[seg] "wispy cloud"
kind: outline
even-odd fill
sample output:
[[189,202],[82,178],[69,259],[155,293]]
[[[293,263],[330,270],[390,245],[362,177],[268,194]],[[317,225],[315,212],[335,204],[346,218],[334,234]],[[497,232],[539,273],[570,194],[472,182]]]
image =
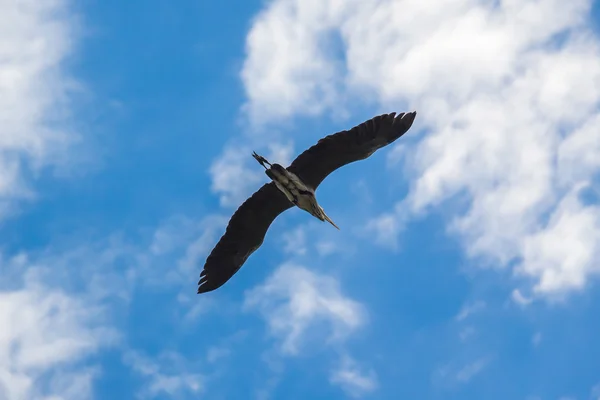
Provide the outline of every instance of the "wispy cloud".
[[445,386],[451,386],[467,384],[484,370],[490,364],[490,359],[486,357],[482,357],[461,365],[454,362],[448,364],[436,370],[434,376],[435,380]]
[[466,365],[456,372],[456,378],[459,382],[464,383],[468,382],[475,376],[481,372],[488,363],[488,360],[484,359],[479,359]]
[[401,221],[395,213],[386,213],[370,220],[365,227],[365,232],[371,236],[371,240],[384,247],[394,250],[398,249],[397,237],[402,230],[404,221]]
[[304,223],[284,232],[279,240],[281,244],[283,254],[291,256],[312,258],[316,255],[323,257],[327,257],[334,254],[338,257],[338,261],[343,261],[350,258],[356,253],[356,249],[349,245],[349,242],[356,239],[351,230],[343,232],[331,229],[323,229],[324,226],[322,222],[312,218],[307,214]]
[[[222,154],[212,163],[209,171],[212,179],[211,190],[220,196],[220,206],[237,208],[253,191],[258,189],[260,183],[269,180],[265,177],[263,168],[250,156],[254,150],[250,145],[239,143],[235,145],[231,144],[225,147]],[[271,162],[287,166],[291,162],[293,148],[290,142],[286,144],[275,142],[268,146],[269,152],[263,155]],[[240,138],[243,143],[248,142]]]
[[193,218],[181,215],[172,216],[150,228],[141,229],[133,234],[121,231],[103,236],[87,236],[84,240],[76,234],[56,241],[49,247],[35,253],[36,266],[47,282],[73,287],[89,286],[93,288],[92,293],[99,298],[120,298],[128,301],[136,288],[145,287],[168,287],[181,288],[182,292],[177,300],[181,303],[189,302],[187,294],[195,294],[200,265],[208,254],[228,220],[219,214],[209,214],[201,218]]
[[69,162],[70,158],[64,157],[65,151],[79,139],[72,128],[70,110],[72,96],[80,86],[63,66],[72,51],[77,39],[75,28],[76,17],[70,9],[69,2],[41,0],[24,2],[4,1],[0,2],[0,105],[0,219],[16,207],[14,200],[33,197],[34,193],[30,186],[29,178],[38,174],[41,168],[51,165],[57,166]]
[[[58,399],[92,398],[93,384],[101,370],[89,357],[108,346],[122,346],[124,332],[120,331],[119,310],[128,307],[136,292],[145,287],[161,284],[162,288],[170,287],[175,289],[172,308],[181,322],[192,320],[203,310],[192,306],[184,292],[177,297],[178,288],[190,287],[190,293],[195,293],[197,258],[205,255],[209,247],[203,244],[215,225],[219,225],[219,218],[210,216],[196,223],[184,217],[169,220],[144,240],[133,242],[124,235],[117,234],[98,240],[69,239],[38,251],[0,257],[0,323],[7,328],[0,336],[0,398],[12,400],[54,396]],[[151,375],[154,381],[147,394],[152,395],[162,391],[201,390],[196,385],[197,375],[173,377],[161,369]],[[203,308],[211,307],[211,302]]]
[[343,2],[328,2],[322,6],[314,3],[305,3],[297,1],[276,1],[269,4],[257,17],[253,26],[246,39],[247,56],[241,74],[248,99],[244,109],[253,125],[261,125],[272,120],[281,121],[298,113],[312,115],[320,114],[328,107],[333,107],[337,98],[337,84],[340,80],[340,74],[336,67],[337,61],[332,52],[327,52],[326,42],[317,40],[324,37],[329,30],[341,19],[339,13],[355,5],[355,1]]
[[523,294],[520,289],[514,289],[511,293],[511,299],[515,302],[521,306],[525,306],[529,304],[533,301],[533,299],[524,295]]
[[[220,205],[226,207],[237,207],[257,188],[262,179],[260,168],[250,168],[250,163],[252,151],[246,147],[227,147],[219,158],[214,161],[210,168],[210,172],[212,179],[211,191],[220,195]],[[258,167],[257,163],[254,167]]]
[[302,255],[306,254],[307,250],[306,237],[306,230],[304,226],[300,226],[292,230],[283,234],[283,240],[285,244],[283,249],[284,253],[287,253],[293,255]]
[[377,377],[374,371],[370,369],[365,371],[365,369],[360,367],[356,361],[345,355],[341,360],[339,366],[333,370],[330,377],[330,381],[334,384],[341,386],[344,391],[349,395],[353,397],[360,397],[365,394],[372,392],[377,389],[378,385]]
[[284,354],[298,354],[306,340],[315,335],[321,340],[326,340],[330,342],[338,342],[345,339],[348,335],[365,323],[366,319],[366,310],[362,304],[345,296],[342,292],[338,282],[335,278],[313,272],[303,267],[285,263],[272,274],[265,283],[247,292],[243,307],[248,310],[257,310],[266,321],[272,335],[281,340],[281,349]]
[[[73,128],[73,96],[83,88],[65,66],[75,47],[78,37],[76,28],[78,20],[68,1],[42,0],[38,1],[0,1],[0,129],[0,220],[20,206],[16,200],[35,198],[33,181],[46,166],[59,167],[63,173],[79,156],[64,157],[81,138]],[[83,286],[91,291],[82,293],[71,290],[68,284],[63,287],[58,277],[66,274],[56,257],[48,259],[25,253],[0,256],[0,323],[3,327],[0,337],[0,398],[10,400],[38,398],[66,399],[87,399],[93,396],[93,381],[101,370],[90,357],[105,347],[115,344],[119,334],[111,324],[107,308],[97,301],[98,292],[87,284]],[[49,268],[56,276],[47,280]]]
[[310,350],[326,345],[339,360],[329,372],[329,382],[339,387],[351,396],[358,397],[377,389],[378,385],[376,373],[371,369],[363,367],[348,355],[345,343],[349,336],[367,322],[366,308],[360,303],[348,297],[342,292],[339,282],[333,277],[317,273],[295,264],[288,263],[281,266],[262,284],[246,292],[244,310],[257,310],[267,324],[270,334],[281,344],[263,354],[273,373],[267,385],[259,392],[259,398],[269,398],[271,392],[277,385],[283,372],[284,356],[296,356],[300,354],[305,357],[310,355]]
[[123,357],[123,361],[133,369],[137,373],[144,377],[149,382],[139,391],[138,396],[142,398],[154,398],[162,394],[166,394],[170,397],[174,397],[179,398],[183,395],[192,394],[197,395],[203,391],[204,387],[204,377],[186,360],[181,355],[171,352],[166,352],[159,355],[157,359],[152,359],[136,351],[128,351]]
[[455,318],[458,321],[462,321],[469,317],[470,316],[481,311],[486,307],[486,303],[485,302],[480,300],[466,305],[461,309],[459,313]]
[[[107,308],[95,302],[93,296],[84,296],[66,292],[59,287],[46,285],[34,268],[21,257],[16,263],[22,275],[21,284],[11,285],[13,288],[0,290],[0,322],[4,328],[0,336],[0,397],[9,400],[17,400],[49,396],[53,398],[68,399],[92,398],[92,381],[98,371],[93,364],[85,364],[89,357],[104,347],[116,344],[118,336],[110,321]],[[0,269],[8,273],[13,267],[10,260],[6,260],[1,263]],[[13,273],[12,278],[18,277]]]
[[597,262],[600,252],[600,206],[584,205],[579,197],[579,188],[575,188],[572,192],[565,195],[552,213],[546,226],[524,238],[522,254],[522,261],[517,268],[517,272],[530,276],[539,278],[539,282],[533,287],[535,293],[553,293],[558,294],[573,289],[581,289],[590,275],[600,271],[600,266]]
[[[153,266],[144,271],[149,274],[146,279],[181,283],[187,282],[192,286],[196,285],[199,272],[199,268],[224,230],[227,223],[227,217],[216,214],[209,214],[198,220],[184,216],[174,216],[161,223],[155,230],[150,248],[152,252],[152,257],[144,257],[143,262]],[[156,270],[155,264],[162,265],[168,268],[167,270]],[[170,264],[165,260],[174,260],[175,268]]]

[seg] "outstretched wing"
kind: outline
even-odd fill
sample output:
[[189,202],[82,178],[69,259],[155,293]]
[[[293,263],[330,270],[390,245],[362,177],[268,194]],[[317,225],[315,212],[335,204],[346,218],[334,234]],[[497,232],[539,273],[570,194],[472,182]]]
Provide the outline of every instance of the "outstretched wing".
[[200,276],[198,293],[205,293],[216,289],[224,284],[239,270],[246,260],[263,242],[266,233],[270,225],[278,215],[293,205],[276,186],[273,182],[264,185],[242,204],[233,215],[228,224],[226,231],[208,257]]
[[408,131],[416,116],[416,112],[402,113],[395,117],[396,113],[385,114],[373,118],[349,130],[336,133],[320,139],[317,144],[312,146],[297,157],[287,169],[295,174],[306,184],[314,189],[333,171],[349,163],[367,158],[378,149],[391,143]]
[[[239,270],[246,260],[263,242],[266,233],[270,225],[279,214],[292,207],[291,203],[273,182],[264,185],[240,206],[229,222],[226,231],[208,257],[200,276],[198,293],[205,293],[216,289],[224,284]],[[396,118],[396,113],[380,115],[357,126],[348,131],[343,131],[326,137],[297,157],[287,169],[295,174],[307,185],[315,190],[326,176],[343,165],[369,157],[376,150],[393,142],[405,133],[412,125],[417,112],[399,114]]]

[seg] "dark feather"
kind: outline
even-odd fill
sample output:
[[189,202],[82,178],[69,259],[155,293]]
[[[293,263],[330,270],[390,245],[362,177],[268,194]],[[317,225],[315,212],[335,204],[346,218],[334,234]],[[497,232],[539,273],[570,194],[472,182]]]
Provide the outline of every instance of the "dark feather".
[[[208,257],[200,277],[198,293],[209,292],[223,285],[239,270],[249,256],[260,247],[270,225],[278,215],[293,206],[293,205],[277,187],[271,182],[264,185],[240,206],[233,215],[227,227],[226,231]],[[287,169],[297,175],[305,184],[314,189],[332,172],[346,164],[367,158],[378,149],[391,143],[408,131],[417,113],[402,113],[395,117],[396,113],[380,115],[349,130],[327,136],[298,156]]]
[[260,247],[270,225],[278,215],[293,205],[277,187],[272,182],[264,185],[241,205],[233,215],[228,224],[226,231],[208,257],[200,277],[198,293],[209,292],[221,286],[235,274],[253,252]]
[[376,150],[391,143],[406,133],[411,126],[416,116],[416,112],[402,113],[394,118],[396,113],[384,114],[367,121],[349,130],[343,131],[327,136],[298,156],[287,169],[295,174],[307,185],[316,190],[318,186],[330,173],[347,164],[367,158]]

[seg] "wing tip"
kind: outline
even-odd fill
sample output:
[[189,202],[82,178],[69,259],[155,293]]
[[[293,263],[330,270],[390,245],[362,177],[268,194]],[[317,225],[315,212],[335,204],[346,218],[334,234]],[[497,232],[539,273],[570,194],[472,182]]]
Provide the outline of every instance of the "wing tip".
[[206,269],[205,269],[201,272],[200,276],[200,280],[198,282],[198,287],[197,294],[205,293],[206,292],[210,291],[209,286],[208,284],[207,286],[208,277],[206,274]]
[[[409,120],[414,120],[416,117],[417,113],[416,109],[415,111],[405,112],[403,112],[397,115],[396,119]],[[397,113],[391,113],[393,115]]]
[[390,118],[395,121],[409,122],[412,123],[416,117],[417,113],[416,109],[415,111],[405,112],[389,112],[391,113],[381,115],[380,117],[389,118]]
[[417,113],[417,111],[413,111],[409,112],[404,112],[399,114],[394,120],[400,122],[404,125],[406,130],[408,130],[412,125],[416,117]]
[[201,283],[203,284],[199,284],[199,286],[197,290],[197,294],[200,294],[209,292],[214,290],[218,288],[218,286],[216,287],[206,284],[206,282]]

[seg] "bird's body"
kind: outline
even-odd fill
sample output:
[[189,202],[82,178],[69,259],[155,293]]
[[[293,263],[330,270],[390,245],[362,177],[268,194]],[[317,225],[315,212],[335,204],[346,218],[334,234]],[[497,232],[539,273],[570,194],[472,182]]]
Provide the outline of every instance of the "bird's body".
[[325,213],[316,200],[315,190],[327,175],[346,164],[367,158],[378,149],[390,144],[404,134],[412,125],[417,112],[399,114],[393,113],[378,116],[351,129],[327,136],[301,154],[286,168],[278,164],[268,162],[265,158],[254,153],[253,157],[266,169],[266,173],[273,181],[264,185],[240,206],[233,215],[227,227],[226,231],[208,257],[200,277],[198,293],[209,292],[223,285],[239,270],[246,260],[262,243],[269,226],[279,214],[296,205],[322,221],[327,221],[339,229]]
[[253,152],[253,156],[265,169],[266,174],[272,179],[276,186],[286,197],[292,203],[322,221],[326,221],[332,224],[336,229],[340,228],[327,216],[322,207],[318,204],[314,190],[302,182],[300,178],[277,163],[271,164],[263,157]]

